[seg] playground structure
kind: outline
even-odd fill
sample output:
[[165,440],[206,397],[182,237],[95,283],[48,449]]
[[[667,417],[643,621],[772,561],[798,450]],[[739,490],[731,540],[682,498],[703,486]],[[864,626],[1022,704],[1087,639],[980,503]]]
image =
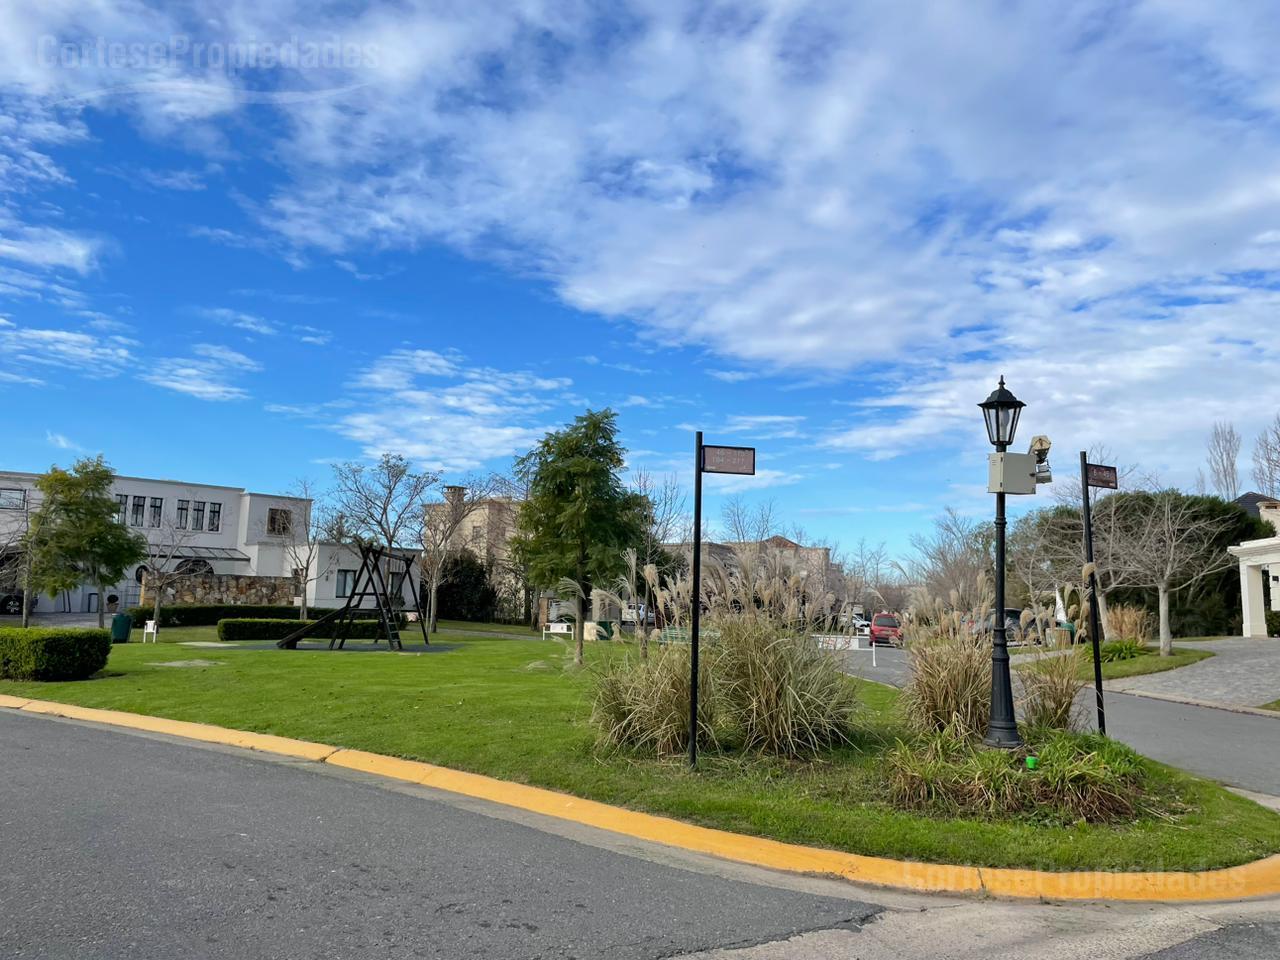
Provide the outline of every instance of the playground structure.
[[[405,585],[409,586],[413,599],[413,606],[425,645],[429,645],[427,625],[419,600],[419,591],[412,578],[414,556],[394,553],[382,547],[359,543],[361,563],[345,605],[306,625],[278,641],[275,646],[282,649],[297,649],[298,642],[328,627],[329,649],[343,649],[350,628],[361,615],[376,612],[389,650],[403,650],[400,634],[400,613],[387,587],[388,574],[393,563],[403,565],[399,582],[401,600]],[[363,607],[364,600],[373,597],[375,607]]]

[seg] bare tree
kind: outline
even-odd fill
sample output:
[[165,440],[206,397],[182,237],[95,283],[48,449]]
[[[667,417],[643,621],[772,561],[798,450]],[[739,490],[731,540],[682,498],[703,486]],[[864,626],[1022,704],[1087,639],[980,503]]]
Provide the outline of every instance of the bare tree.
[[32,490],[22,489],[20,512],[10,503],[6,504],[4,528],[0,532],[0,587],[7,591],[11,589],[19,597],[21,622],[23,628],[30,626],[30,614],[35,596],[33,581],[35,552],[39,531],[32,526]]
[[780,525],[776,515],[776,504],[770,499],[751,506],[739,495],[733,495],[724,502],[721,512],[722,537],[727,543],[749,546],[758,544],[779,533]]
[[967,610],[977,608],[983,596],[982,583],[991,579],[994,563],[994,532],[989,523],[965,517],[950,508],[935,520],[933,530],[927,534],[914,534],[910,540],[914,555],[901,567],[905,576],[925,591],[928,596],[950,602],[955,609]]
[[292,572],[300,599],[299,620],[308,619],[308,586],[330,573],[337,558],[331,554],[327,562],[321,563],[324,541],[332,539],[334,519],[332,510],[308,478],[300,478],[287,495],[307,501],[306,514],[300,518],[291,515],[283,536],[284,555]]
[[493,480],[472,478],[464,484],[444,485],[442,499],[427,504],[422,534],[422,566],[427,585],[429,600],[429,632],[438,630],[438,591],[445,578],[446,561],[464,546],[471,546],[459,542],[459,535],[465,522],[493,495],[494,484]]
[[1241,436],[1230,422],[1215,422],[1210,434],[1207,447],[1207,462],[1209,482],[1215,492],[1225,500],[1234,500],[1239,494],[1239,479],[1238,460],[1241,447]]
[[374,543],[389,549],[397,547],[420,549],[426,514],[427,495],[439,482],[439,475],[429,472],[414,472],[403,456],[387,453],[372,465],[347,462],[334,466],[335,487],[334,496],[336,515],[333,523],[351,537]]
[[1141,507],[1131,536],[1124,541],[1120,549],[1121,561],[1134,585],[1157,590],[1158,597],[1161,657],[1172,655],[1172,638],[1169,607],[1171,595],[1225,569],[1237,561],[1220,545],[1221,538],[1230,525],[1230,518],[1210,516],[1192,499],[1172,489],[1134,499]]
[[1252,474],[1259,492],[1270,497],[1280,496],[1280,411],[1272,422],[1264,428],[1255,442],[1252,456],[1253,466]]
[[161,622],[161,608],[166,591],[171,591],[181,582],[189,578],[209,573],[212,569],[208,561],[200,561],[192,556],[191,546],[198,532],[177,525],[172,517],[164,516],[158,528],[147,529],[148,554],[145,565],[142,603],[150,595],[153,606],[153,618],[158,630]]

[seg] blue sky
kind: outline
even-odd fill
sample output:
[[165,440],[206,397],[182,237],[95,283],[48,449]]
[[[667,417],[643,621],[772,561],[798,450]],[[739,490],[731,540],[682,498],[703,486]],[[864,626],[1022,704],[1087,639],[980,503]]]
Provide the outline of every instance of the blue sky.
[[303,474],[324,480],[328,462],[396,450],[450,477],[505,467],[539,435],[588,406],[617,408],[633,465],[688,479],[693,428],[715,441],[759,447],[759,477],[711,484],[709,513],[729,491],[774,500],[787,522],[848,546],[862,537],[900,547],[945,507],[985,514],[985,439],[976,407],[1002,372],[1027,406],[1022,435],[1050,434],[1060,477],[1081,448],[1101,445],[1172,484],[1192,486],[1212,422],[1231,419],[1249,440],[1280,407],[1280,292],[1280,27],[1263,2],[1216,11],[1201,3],[1153,2],[1011,5],[1004,3],[351,3],[322,8],[280,0],[169,3],[56,1],[10,5],[0,14],[0,399],[7,410],[4,467],[33,470],[101,450],[119,471],[282,490]]

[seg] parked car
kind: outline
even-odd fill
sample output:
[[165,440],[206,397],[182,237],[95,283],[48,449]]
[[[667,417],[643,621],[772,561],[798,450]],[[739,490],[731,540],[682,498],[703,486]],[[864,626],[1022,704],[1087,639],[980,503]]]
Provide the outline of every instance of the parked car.
[[902,646],[902,632],[900,620],[891,614],[881,613],[873,616],[870,625],[870,640],[873,645],[879,645]]
[[[1016,608],[1005,608],[1005,619],[1006,641],[1013,643],[1022,642],[1024,638],[1021,623],[1022,610]],[[971,629],[975,637],[980,636],[990,638],[994,633],[996,622],[996,612],[993,610],[988,612],[982,621],[974,624]]]
[[[20,591],[13,593],[7,593],[0,596],[0,614],[11,616],[20,616],[22,612],[22,595]],[[34,610],[38,601],[34,596],[30,599],[28,609]]]

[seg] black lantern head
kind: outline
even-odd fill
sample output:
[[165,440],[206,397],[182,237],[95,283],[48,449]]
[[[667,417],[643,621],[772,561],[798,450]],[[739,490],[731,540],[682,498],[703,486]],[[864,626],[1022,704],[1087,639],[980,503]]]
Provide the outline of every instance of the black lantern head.
[[1005,386],[1002,376],[998,386],[980,406],[983,413],[990,442],[999,448],[1004,448],[1012,444],[1021,410],[1026,405],[1017,399]]

